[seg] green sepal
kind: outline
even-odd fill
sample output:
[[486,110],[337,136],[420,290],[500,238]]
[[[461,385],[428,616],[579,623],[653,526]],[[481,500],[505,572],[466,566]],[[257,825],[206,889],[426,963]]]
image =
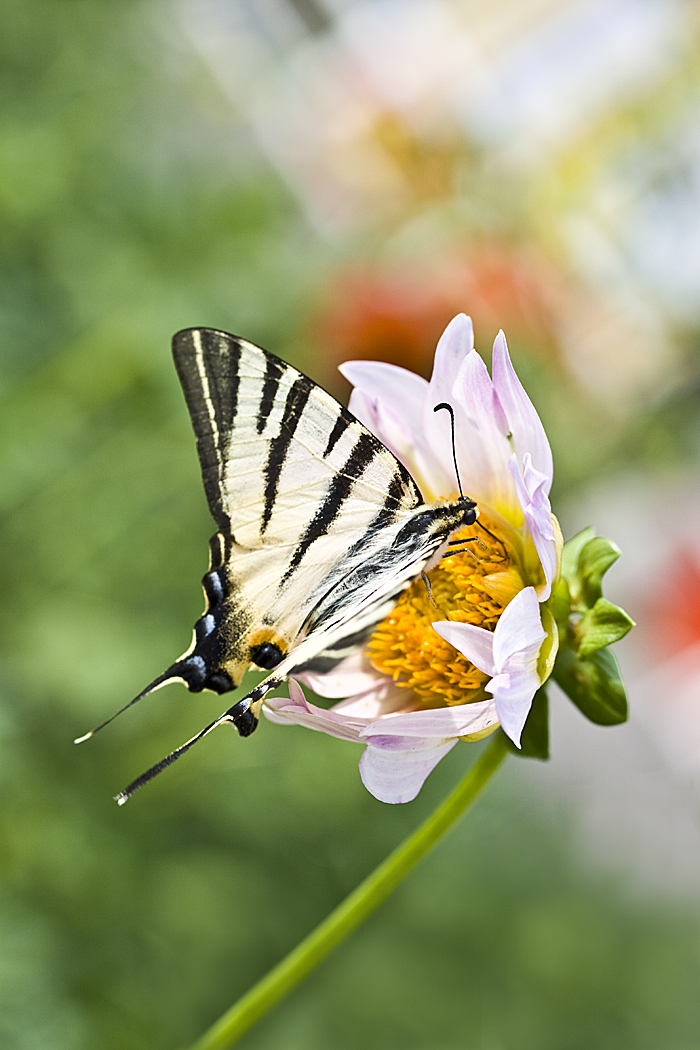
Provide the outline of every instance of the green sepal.
[[601,649],[589,656],[578,658],[571,648],[564,647],[559,650],[553,673],[554,680],[588,719],[599,725],[612,725],[626,722],[628,715],[627,698],[615,658],[608,648]]
[[565,577],[561,575],[552,590],[550,597],[542,607],[549,609],[557,625],[560,644],[564,641],[568,628],[572,602],[568,583]]
[[572,596],[578,597],[578,569],[581,552],[585,546],[595,535],[592,527],[587,527],[567,541],[562,548],[561,575],[567,582]]
[[549,757],[549,712],[546,688],[542,686],[536,693],[521,736],[521,747],[519,748],[508,738],[508,744],[513,753],[521,757],[534,758],[546,761]]
[[587,542],[580,552],[578,564],[578,579],[580,583],[580,592],[578,597],[581,603],[590,610],[602,596],[602,577],[620,556],[621,552],[617,546],[610,540],[603,537],[594,537]]
[[576,650],[579,657],[586,657],[618,641],[626,635],[635,624],[626,612],[601,596],[573,628]]
[[551,674],[554,666],[559,646],[559,633],[558,626],[550,610],[546,605],[540,605],[540,612],[542,625],[546,636],[540,648],[537,663],[537,673],[540,681],[543,685]]

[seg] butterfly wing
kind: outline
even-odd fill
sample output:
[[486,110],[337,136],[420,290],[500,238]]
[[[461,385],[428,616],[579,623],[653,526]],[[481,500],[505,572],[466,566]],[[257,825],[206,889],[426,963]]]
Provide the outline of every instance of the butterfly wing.
[[[386,551],[423,501],[408,471],[356,418],[303,374],[274,355],[230,334],[209,329],[188,329],[174,336],[173,353],[195,430],[206,496],[219,530],[211,544],[211,567],[204,579],[208,607],[195,628],[195,646],[187,655],[206,688],[237,685],[251,661],[270,668],[322,622],[350,616],[376,585],[372,578],[386,569]],[[396,549],[393,561],[406,558]],[[352,589],[340,582],[351,578]]]
[[251,662],[272,670],[268,678],[196,736],[137,779],[117,797],[120,804],[220,723],[233,722],[242,736],[254,731],[265,693],[296,671],[329,669],[359,645],[390,610],[403,589],[440,554],[453,532],[476,519],[475,504],[465,498],[425,505],[410,474],[358,420],[307,377],[277,357],[237,337],[211,329],[187,329],[173,337],[173,354],[194,426],[206,494],[218,531],[211,541],[210,567],[203,580],[207,608],[196,625],[191,648],[131,703],[171,680],[180,679],[194,692],[206,687],[223,693],[237,685]]

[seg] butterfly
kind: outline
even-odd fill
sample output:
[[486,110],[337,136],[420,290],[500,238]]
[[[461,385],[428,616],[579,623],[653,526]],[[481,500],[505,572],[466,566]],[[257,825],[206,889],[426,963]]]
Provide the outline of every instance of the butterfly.
[[[195,432],[205,492],[217,529],[211,540],[209,568],[202,580],[206,608],[195,624],[190,648],[121,710],[126,709],[169,682],[180,680],[193,692],[208,690],[223,694],[239,686],[248,667],[267,669],[269,675],[201,732],[147,771],[116,797],[121,805],[139,788],[220,724],[230,721],[244,737],[255,731],[265,694],[296,673],[328,671],[363,644],[411,582],[441,557],[454,533],[477,520],[476,504],[466,496],[426,504],[409,472],[386,447],[328,393],[284,360],[234,335],[207,327],[180,330],[173,338],[173,355]],[[76,741],[86,740],[117,715]]]

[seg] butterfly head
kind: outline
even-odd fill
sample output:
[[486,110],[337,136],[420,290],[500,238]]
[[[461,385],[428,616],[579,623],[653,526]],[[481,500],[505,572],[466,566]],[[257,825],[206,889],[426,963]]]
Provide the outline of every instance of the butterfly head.
[[472,526],[476,521],[478,516],[478,511],[477,504],[471,499],[463,494],[462,493],[456,502],[462,514],[462,527]]

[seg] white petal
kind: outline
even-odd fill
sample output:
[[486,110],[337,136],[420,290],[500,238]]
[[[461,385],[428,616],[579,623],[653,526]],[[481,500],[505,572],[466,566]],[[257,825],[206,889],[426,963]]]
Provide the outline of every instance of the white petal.
[[493,649],[494,649],[494,634],[486,629],[463,623],[448,621],[439,621],[432,624],[434,630],[445,640],[454,647],[483,672],[492,676],[495,672]]
[[391,406],[386,405],[380,398],[371,396],[365,391],[356,388],[352,391],[349,403],[349,409],[363,425],[381,441],[410,471],[415,457],[415,446],[414,437],[410,429]]
[[496,673],[507,671],[516,666],[536,669],[537,655],[545,637],[545,632],[542,626],[538,599],[534,587],[526,587],[513,598],[499,618],[493,637],[493,656]]
[[343,699],[332,707],[331,711],[349,718],[361,718],[371,722],[383,719],[386,716],[409,711],[415,706],[415,700],[413,692],[409,689],[397,686],[390,677],[383,675],[374,687],[360,694]]
[[549,494],[553,476],[553,465],[551,449],[542,423],[533,405],[518,378],[509,356],[505,335],[501,330],[494,343],[492,366],[494,387],[507,419],[513,442],[514,450],[521,464],[526,453],[530,452],[535,468],[546,476],[546,494]]
[[[534,695],[540,683],[536,668],[538,653],[545,636],[540,617],[540,608],[535,589],[530,587],[518,592],[501,615],[494,633],[471,625],[449,622],[439,622],[433,625],[438,633],[483,671],[493,676],[484,688],[493,695],[497,716],[505,732],[519,745],[520,737]],[[482,705],[466,705],[453,710],[463,711]],[[368,726],[361,735],[366,736],[373,731],[374,726]],[[460,735],[468,735],[466,730]]]
[[498,720],[494,702],[490,699],[476,703],[435,709],[428,709],[391,715],[368,724],[361,732],[362,738],[369,739],[377,735],[420,738],[426,741],[431,738],[438,739],[472,734],[495,725]]
[[459,395],[461,404],[470,422],[476,429],[489,436],[500,436],[502,446],[510,451],[507,440],[508,426],[486,366],[478,352],[474,350],[463,361],[454,381],[453,392]]
[[305,672],[297,676],[298,680],[319,696],[335,699],[355,696],[370,691],[387,681],[387,676],[375,671],[363,653],[357,652],[339,662],[332,671],[325,673]]
[[504,673],[496,676],[484,687],[493,694],[501,725],[505,733],[519,746],[523,728],[531,707],[532,700],[540,684],[536,671],[521,671],[512,673]]
[[544,537],[553,540],[555,535],[551,515],[551,506],[549,501],[546,475],[536,468],[529,453],[526,453],[523,458],[522,467],[522,477],[526,488],[529,494],[533,510],[541,516],[538,527]]
[[[426,747],[421,747],[416,738],[405,738],[389,737],[389,747],[382,746],[383,742],[378,738],[377,746],[371,745],[366,748],[360,759],[359,767],[362,780],[366,788],[380,801],[394,804],[405,803],[416,797],[429,773],[456,743],[456,739],[433,741]],[[393,749],[396,742],[404,745],[403,749]]]
[[494,636],[494,661],[497,672],[484,689],[492,693],[502,728],[519,747],[521,733],[532,703],[532,699],[540,684],[537,668],[538,653],[545,636],[540,617],[540,607],[534,587],[528,587],[516,595],[506,608],[499,619]]

